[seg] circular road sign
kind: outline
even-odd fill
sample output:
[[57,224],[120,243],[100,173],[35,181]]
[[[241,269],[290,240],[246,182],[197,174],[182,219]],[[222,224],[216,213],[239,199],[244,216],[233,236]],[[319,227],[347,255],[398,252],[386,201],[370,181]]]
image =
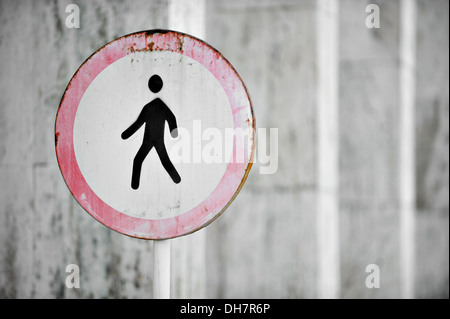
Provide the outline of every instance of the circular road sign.
[[55,144],[57,159],[64,179],[71,193],[83,208],[97,220],[111,229],[132,237],[148,239],[167,239],[192,233],[212,222],[228,207],[243,186],[252,165],[255,146],[255,122],[251,102],[244,83],[232,65],[216,50],[206,43],[190,35],[168,30],[149,30],[123,36],[105,45],[88,58],[80,67],[70,81],[60,102],[55,125]]

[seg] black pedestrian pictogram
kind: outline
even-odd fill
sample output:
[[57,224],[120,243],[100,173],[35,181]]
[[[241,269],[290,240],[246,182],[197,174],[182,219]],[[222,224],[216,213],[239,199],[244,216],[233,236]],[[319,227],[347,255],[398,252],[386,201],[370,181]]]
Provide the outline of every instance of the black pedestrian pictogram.
[[[121,135],[122,139],[127,139],[131,136],[145,123],[145,130],[142,144],[135,157],[133,163],[131,186],[134,190],[139,188],[142,164],[144,160],[154,146],[163,166],[172,179],[175,184],[180,183],[181,179],[177,171],[171,161],[166,150],[164,138],[165,123],[167,120],[172,137],[177,137],[178,133],[177,128],[177,124],[175,116],[165,103],[160,98],[156,98],[144,106],[136,121],[127,129]],[[148,86],[151,92],[157,93],[163,88],[163,82],[160,76],[155,74],[148,80]]]

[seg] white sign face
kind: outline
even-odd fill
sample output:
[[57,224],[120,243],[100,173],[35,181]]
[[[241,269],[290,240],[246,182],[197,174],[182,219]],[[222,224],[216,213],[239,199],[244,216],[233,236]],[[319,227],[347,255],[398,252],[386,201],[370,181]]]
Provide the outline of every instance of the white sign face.
[[[190,58],[171,51],[148,51],[132,53],[111,64],[96,77],[84,94],[77,111],[74,129],[74,144],[76,158],[81,171],[91,189],[104,201],[113,208],[130,216],[148,219],[157,219],[174,217],[195,207],[208,197],[218,184],[226,169],[228,161],[217,163],[192,163],[194,127],[201,122],[201,129],[216,128],[225,136],[225,129],[234,127],[230,104],[223,89],[213,75],[200,63]],[[152,148],[142,163],[139,188],[135,190],[131,186],[133,160],[143,142],[145,123],[127,140],[121,139],[121,133],[137,119],[144,106],[156,98],[160,98],[175,115],[179,132],[189,133],[171,138],[169,127],[166,122],[163,141],[169,155],[176,153],[169,157],[181,177],[181,183],[174,183],[170,176],[163,167],[157,152]],[[152,94],[147,85],[150,77],[157,73],[164,83],[160,92]],[[189,154],[190,162],[184,161],[179,155]],[[189,139],[187,144],[181,139]]]
[[82,65],[69,84],[59,107],[55,131],[58,162],[69,189],[82,206],[98,220],[110,228],[134,237],[153,239],[170,238],[187,234],[207,225],[224,211],[240,190],[250,169],[254,151],[254,121],[250,101],[244,85],[235,70],[218,52],[202,41],[178,32],[157,30],[132,34],[115,40],[98,51]]

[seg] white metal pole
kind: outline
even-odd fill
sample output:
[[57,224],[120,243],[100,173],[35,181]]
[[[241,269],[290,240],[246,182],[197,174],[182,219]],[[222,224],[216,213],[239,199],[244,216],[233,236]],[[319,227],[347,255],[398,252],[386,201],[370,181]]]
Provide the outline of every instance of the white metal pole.
[[153,297],[156,299],[170,299],[170,267],[171,269],[170,260],[170,247],[170,240],[154,240],[153,243],[154,263],[153,266],[154,271],[153,276]]

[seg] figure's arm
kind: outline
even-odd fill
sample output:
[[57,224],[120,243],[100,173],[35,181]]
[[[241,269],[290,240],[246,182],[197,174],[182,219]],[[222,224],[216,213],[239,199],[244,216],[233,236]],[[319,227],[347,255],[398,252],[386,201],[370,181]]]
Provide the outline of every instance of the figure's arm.
[[177,124],[175,116],[171,110],[167,107],[166,108],[166,119],[168,123],[170,132],[171,132],[171,136],[175,138],[176,137],[178,136]]
[[122,139],[127,139],[135,133],[144,123],[144,110],[142,110],[136,121],[128,128],[121,134]]

